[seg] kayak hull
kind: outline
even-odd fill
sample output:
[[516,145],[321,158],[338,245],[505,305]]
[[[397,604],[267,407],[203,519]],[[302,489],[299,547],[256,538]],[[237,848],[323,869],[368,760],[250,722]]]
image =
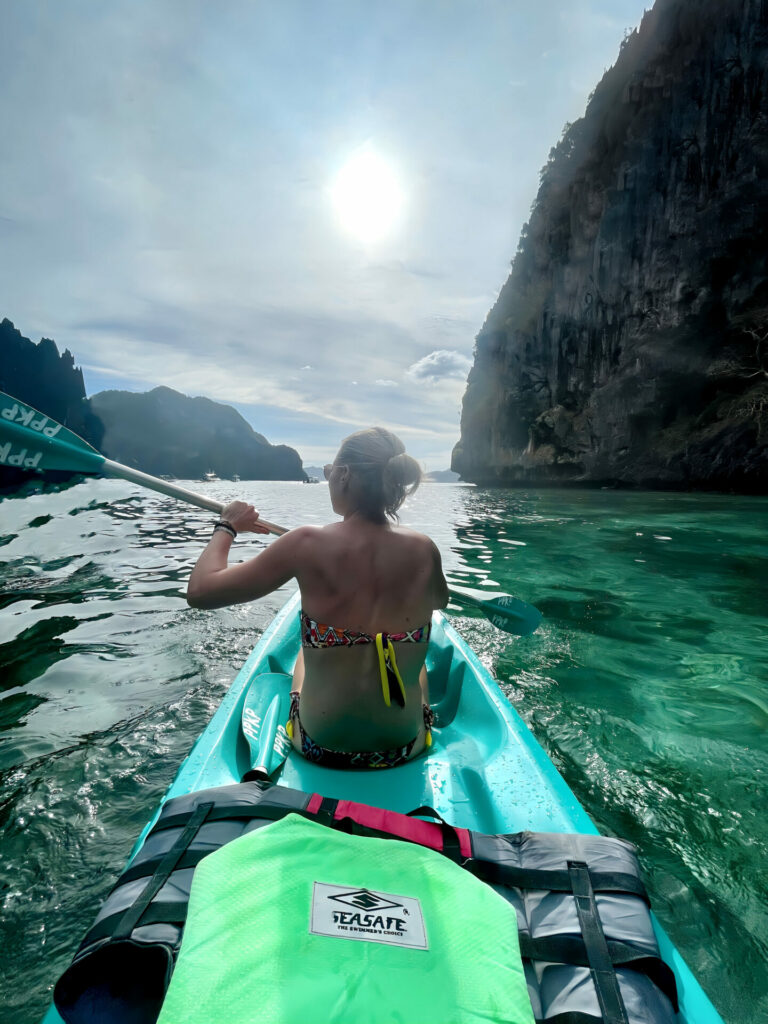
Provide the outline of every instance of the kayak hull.
[[[313,765],[291,749],[278,780],[281,785],[403,812],[428,805],[454,825],[487,833],[546,832],[597,834],[596,827],[524,723],[474,653],[439,611],[434,617],[427,661],[431,700],[436,716],[434,743],[427,754],[394,769],[345,772]],[[199,790],[237,783],[250,768],[251,749],[242,731],[241,721],[246,699],[251,686],[290,687],[290,677],[300,646],[298,622],[299,597],[297,593],[281,610],[254,649],[168,789],[165,800]],[[654,927],[662,956],[676,974],[680,1004],[680,1020],[692,1024],[722,1024],[721,1018],[655,918]],[[133,857],[159,815],[160,807],[132,850]],[[43,1024],[59,1024],[61,1018],[52,1007]]]

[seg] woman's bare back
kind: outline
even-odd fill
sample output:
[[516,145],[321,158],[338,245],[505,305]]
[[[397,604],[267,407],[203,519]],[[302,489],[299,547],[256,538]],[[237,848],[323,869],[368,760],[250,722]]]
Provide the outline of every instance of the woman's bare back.
[[435,568],[440,564],[435,546],[426,536],[404,528],[384,526],[364,521],[349,520],[320,528],[307,528],[306,558],[297,573],[304,611],[316,620],[368,633],[402,631],[429,622],[435,605]]
[[[404,632],[429,624],[434,608],[445,604],[440,588],[442,578],[437,551],[429,538],[409,530],[364,522],[349,521],[314,530],[307,538],[307,562],[298,575],[304,613],[319,623],[370,634]],[[384,703],[377,652],[373,643],[348,647],[304,648],[294,678],[294,686],[301,690],[301,718],[303,727],[316,743],[335,749],[356,750],[384,749],[406,744],[418,736],[414,754],[423,748],[424,734],[421,703],[427,701],[426,679],[419,679],[426,655],[427,643],[396,643],[396,661],[406,689],[406,707]]]

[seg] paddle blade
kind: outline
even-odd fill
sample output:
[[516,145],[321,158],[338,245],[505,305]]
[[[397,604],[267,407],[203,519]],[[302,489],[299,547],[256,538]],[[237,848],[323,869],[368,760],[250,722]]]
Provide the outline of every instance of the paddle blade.
[[251,769],[271,775],[283,764],[292,746],[285,729],[289,714],[291,677],[280,673],[266,673],[255,677],[246,696],[242,714],[242,730],[249,744]]
[[498,628],[521,635],[527,635],[535,631],[541,623],[543,616],[539,610],[515,597],[507,595],[501,595],[498,597],[488,601],[486,614],[491,622]]
[[468,603],[480,609],[498,629],[512,634],[525,636],[535,631],[543,617],[539,610],[515,597],[501,593],[472,590],[450,584],[449,589],[450,597],[461,603]]
[[64,470],[74,472],[99,472],[104,459],[96,450],[76,434],[54,420],[30,406],[0,391],[0,464],[30,470]]

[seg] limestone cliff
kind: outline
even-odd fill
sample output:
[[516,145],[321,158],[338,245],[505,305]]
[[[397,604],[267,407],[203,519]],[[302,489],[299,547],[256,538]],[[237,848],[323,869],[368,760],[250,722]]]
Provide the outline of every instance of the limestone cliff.
[[694,487],[761,492],[768,490],[768,0],[657,0],[592,94],[584,118],[567,127],[542,173],[539,192],[508,278],[477,339],[452,466],[466,480],[487,483],[601,483],[669,487]]
[[[90,416],[86,401],[82,371],[76,366],[72,353],[66,349],[61,355],[54,341],[44,337],[37,345],[21,334],[10,320],[4,318],[0,324],[0,390],[17,398],[67,426],[98,448],[102,437],[101,425]],[[30,472],[0,465],[0,488],[14,488],[31,477]],[[52,472],[47,475],[52,480],[66,480],[72,474],[61,472]]]

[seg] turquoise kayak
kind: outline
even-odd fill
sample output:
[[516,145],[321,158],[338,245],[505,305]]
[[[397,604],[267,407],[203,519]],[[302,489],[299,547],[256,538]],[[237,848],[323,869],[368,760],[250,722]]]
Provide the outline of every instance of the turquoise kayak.
[[[276,777],[279,786],[369,805],[404,814],[428,806],[457,828],[495,835],[523,832],[598,835],[594,824],[483,665],[441,612],[435,614],[427,661],[432,706],[435,713],[434,743],[426,755],[398,767],[380,771],[346,772],[314,765],[290,749]],[[133,861],[167,801],[203,790],[237,784],[253,765],[253,745],[242,731],[250,700],[258,693],[262,730],[266,729],[270,707],[284,709],[291,673],[300,645],[298,624],[299,598],[298,592],[277,615],[233,682],[216,713],[182,765],[157,812],[139,838],[131,856]],[[676,1020],[688,1024],[722,1024],[721,1018],[655,917],[650,914],[660,955],[674,973],[680,1005]],[[43,1024],[61,1024],[61,1018],[52,1006]]]

